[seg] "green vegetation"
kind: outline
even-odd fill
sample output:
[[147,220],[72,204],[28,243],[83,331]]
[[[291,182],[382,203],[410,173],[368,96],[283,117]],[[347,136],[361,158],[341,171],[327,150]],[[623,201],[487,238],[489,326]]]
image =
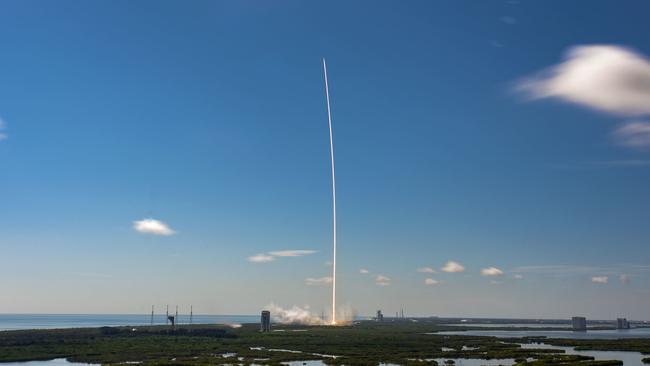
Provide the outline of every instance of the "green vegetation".
[[[644,354],[650,354],[650,339],[646,338],[625,338],[621,339],[544,339],[544,343],[557,346],[564,346],[573,347],[577,350],[590,350],[627,351],[640,352]],[[535,338],[527,338],[527,340],[531,340],[535,341]]]
[[[142,366],[154,366],[259,364],[273,366],[290,361],[320,360],[329,365],[376,365],[383,363],[426,366],[437,365],[435,359],[449,360],[456,358],[491,359],[514,359],[522,366],[558,365],[603,366],[621,365],[620,361],[595,361],[589,357],[562,354],[556,350],[542,349],[522,349],[518,343],[532,343],[540,338],[504,339],[476,336],[455,336],[426,334],[452,328],[435,322],[420,322],[386,323],[363,322],[350,326],[336,327],[314,326],[277,326],[272,333],[258,333],[258,325],[248,325],[235,329],[224,326],[208,325],[183,326],[173,330],[165,326],[142,327],[114,327],[71,329],[14,331],[0,332],[0,362],[39,360],[66,358],[71,361],[110,365],[128,362],[142,362]],[[546,343],[588,349],[650,352],[650,339],[596,340],[545,340]]]

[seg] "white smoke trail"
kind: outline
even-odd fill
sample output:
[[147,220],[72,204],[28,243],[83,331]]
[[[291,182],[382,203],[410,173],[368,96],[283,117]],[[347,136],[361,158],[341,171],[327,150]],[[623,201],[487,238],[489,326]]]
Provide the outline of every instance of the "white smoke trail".
[[[284,308],[276,304],[272,303],[266,307],[271,313],[271,318],[273,322],[283,324],[321,325],[332,325],[331,319],[324,319],[317,315],[312,313],[308,305],[301,307],[294,305],[290,308]],[[355,316],[355,312],[349,304],[337,307],[336,319],[337,319],[336,325],[346,325],[352,323]]]
[[337,244],[336,195],[335,171],[334,154],[332,127],[332,123],[330,103],[329,87],[326,62],[323,57],[323,66],[325,85],[328,119],[331,163],[332,185],[333,209],[333,254],[332,277],[333,278],[332,285],[332,301],[331,324],[336,326],[336,317],[337,313],[336,308],[336,262]]
[[271,313],[271,317],[273,322],[285,324],[295,324],[316,325],[320,325],[324,324],[321,318],[311,313],[308,305],[303,308],[295,305],[288,309],[282,308],[282,307],[272,303],[266,307]]

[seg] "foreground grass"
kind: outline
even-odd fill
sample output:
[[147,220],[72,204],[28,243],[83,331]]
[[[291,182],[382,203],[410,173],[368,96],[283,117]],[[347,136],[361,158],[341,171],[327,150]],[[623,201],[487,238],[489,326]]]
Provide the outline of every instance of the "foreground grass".
[[[172,330],[164,326],[144,327],[115,327],[49,330],[33,330],[0,332],[0,362],[42,360],[65,358],[74,362],[97,363],[108,365],[129,362],[140,362],[145,366],[153,365],[174,366],[189,365],[193,366],[239,364],[278,365],[283,362],[302,360],[321,360],[330,365],[377,365],[382,362],[403,365],[436,365],[435,359],[471,358],[478,359],[515,359],[519,364],[532,366],[553,365],[608,366],[621,365],[620,361],[594,361],[588,357],[562,354],[549,349],[523,349],[517,344],[540,339],[513,339],[504,341],[493,337],[432,335],[427,333],[450,329],[434,322],[422,322],[384,323],[362,322],[353,326],[336,327],[314,326],[283,326],[270,333],[259,333],[257,325],[248,325],[235,329],[224,326],[186,326]],[[623,339],[619,340],[543,340],[550,344],[576,347],[583,349],[634,351],[650,353],[650,339]]]

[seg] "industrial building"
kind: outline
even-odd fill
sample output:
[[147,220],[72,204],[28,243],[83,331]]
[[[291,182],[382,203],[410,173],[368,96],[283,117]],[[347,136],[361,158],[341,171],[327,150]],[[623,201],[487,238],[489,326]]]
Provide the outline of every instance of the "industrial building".
[[270,311],[264,309],[261,313],[261,326],[260,331],[263,332],[270,332],[271,330],[271,320]]
[[572,327],[573,331],[586,331],[587,329],[586,317],[572,317]]
[[626,318],[617,318],[617,329],[630,329],[630,324]]
[[383,322],[384,318],[384,317],[381,310],[377,310],[377,315],[375,320],[379,322]]

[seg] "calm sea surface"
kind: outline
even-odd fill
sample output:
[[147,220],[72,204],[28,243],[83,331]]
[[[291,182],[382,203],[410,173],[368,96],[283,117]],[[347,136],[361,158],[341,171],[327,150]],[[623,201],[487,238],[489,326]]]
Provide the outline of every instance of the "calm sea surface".
[[[109,326],[126,326],[151,325],[151,319],[150,315],[117,315],[113,314],[99,315],[81,315],[41,314],[0,314],[0,331],[7,330],[34,329],[75,328]],[[256,323],[260,321],[260,315],[194,315],[191,321],[195,324],[229,324]],[[162,314],[154,316],[154,325],[160,325],[165,324],[165,315]],[[189,315],[179,314],[178,324],[187,324],[190,320]]]
[[433,333],[429,334],[448,335],[486,336],[491,336],[503,338],[518,337],[537,337],[541,336],[551,338],[589,339],[606,339],[629,338],[650,338],[650,328],[634,328],[627,330],[589,330],[585,332],[576,332],[568,330],[563,331],[559,330],[555,331],[539,330],[540,331],[532,330],[521,331],[517,330],[478,330],[456,331],[448,331]]

